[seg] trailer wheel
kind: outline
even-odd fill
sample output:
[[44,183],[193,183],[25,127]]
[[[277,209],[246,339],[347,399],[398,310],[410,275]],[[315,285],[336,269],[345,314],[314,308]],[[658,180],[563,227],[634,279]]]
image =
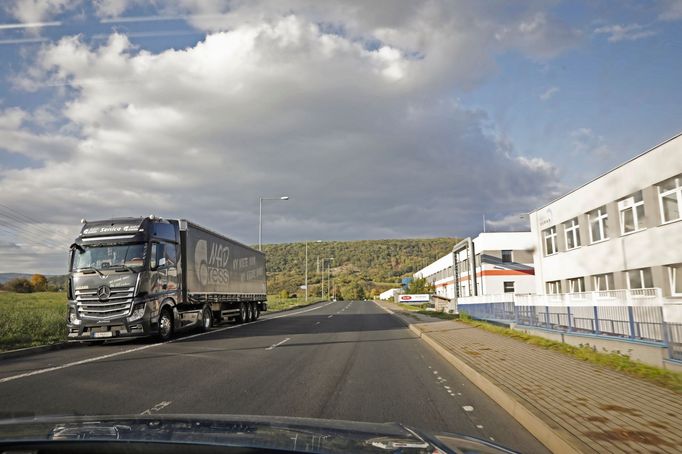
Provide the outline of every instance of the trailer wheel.
[[236,316],[237,323],[245,323],[247,320],[247,310],[246,306],[243,302],[239,304],[239,313],[237,317]]
[[260,316],[260,307],[259,303],[254,303],[254,320],[258,320]]
[[247,320],[245,321],[250,322],[254,320],[254,317],[253,304],[249,302],[250,303],[246,303],[247,319]]
[[210,329],[213,325],[213,316],[212,312],[208,307],[204,307],[203,311],[202,312],[202,331],[205,332],[209,331]]
[[174,331],[174,321],[172,311],[168,308],[164,308],[161,313],[158,324],[159,326],[159,331],[158,336],[160,340],[164,342],[169,340],[173,337]]

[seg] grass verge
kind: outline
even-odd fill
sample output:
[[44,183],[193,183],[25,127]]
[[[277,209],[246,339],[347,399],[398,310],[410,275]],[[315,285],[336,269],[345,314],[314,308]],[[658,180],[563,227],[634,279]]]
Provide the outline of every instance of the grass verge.
[[0,351],[53,343],[65,340],[66,330],[66,295],[62,292],[46,292],[23,294],[8,292],[0,292]]
[[307,303],[304,298],[281,298],[275,295],[270,295],[267,300],[268,306],[268,311],[278,311],[292,309],[306,306],[322,301],[318,298],[309,298]]
[[584,361],[604,366],[665,387],[677,393],[682,394],[682,374],[646,364],[633,360],[627,355],[617,352],[600,352],[588,345],[573,346],[565,343],[553,341],[539,336],[531,335],[512,329],[499,326],[471,318],[464,312],[459,318],[460,321],[472,326],[519,340],[526,343],[562,353]]

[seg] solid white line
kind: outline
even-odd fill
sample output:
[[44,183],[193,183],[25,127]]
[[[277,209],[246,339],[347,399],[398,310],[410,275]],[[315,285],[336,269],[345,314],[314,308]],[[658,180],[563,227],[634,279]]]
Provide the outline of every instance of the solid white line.
[[113,353],[64,364],[63,365],[50,367],[3,378],[0,378],[0,384],[11,381],[32,376],[46,373],[106,359],[155,347],[169,343],[179,342],[190,339],[214,333],[246,326],[251,326],[256,323],[267,321],[299,314],[319,309],[330,304],[331,303],[299,311],[293,311],[286,314],[260,319],[247,324],[233,325],[217,329],[180,338],[165,342],[151,344]]
[[292,338],[286,338],[278,343],[274,344],[264,350],[271,350],[285,343],[291,339]]

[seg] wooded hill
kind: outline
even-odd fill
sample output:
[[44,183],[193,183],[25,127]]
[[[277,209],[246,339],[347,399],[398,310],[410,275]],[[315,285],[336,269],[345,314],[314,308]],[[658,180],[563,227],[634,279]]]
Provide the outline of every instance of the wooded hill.
[[[415,272],[447,253],[459,239],[453,238],[435,238],[429,239],[375,240],[350,241],[313,242],[308,242],[308,267],[309,295],[320,295],[321,273],[316,272],[322,269],[322,259],[333,257],[331,270],[338,293],[346,299],[373,295],[398,285],[403,277],[410,277]],[[268,293],[275,294],[284,290],[291,294],[303,295],[305,291],[299,288],[304,282],[305,260],[305,243],[263,244],[263,250],[267,255]]]

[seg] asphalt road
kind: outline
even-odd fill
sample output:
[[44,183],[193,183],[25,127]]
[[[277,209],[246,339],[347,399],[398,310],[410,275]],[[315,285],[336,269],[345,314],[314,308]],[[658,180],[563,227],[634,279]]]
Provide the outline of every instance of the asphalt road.
[[490,440],[523,452],[547,452],[543,446],[511,417],[412,333],[395,317],[385,312],[372,302],[341,302],[317,304],[300,310],[264,315],[259,321],[245,325],[222,325],[207,334],[189,334],[168,343],[155,343],[149,340],[93,346],[81,346],[16,358],[0,359],[0,416],[75,414],[203,413],[294,416],[376,422],[396,421],[431,432],[448,431]]

